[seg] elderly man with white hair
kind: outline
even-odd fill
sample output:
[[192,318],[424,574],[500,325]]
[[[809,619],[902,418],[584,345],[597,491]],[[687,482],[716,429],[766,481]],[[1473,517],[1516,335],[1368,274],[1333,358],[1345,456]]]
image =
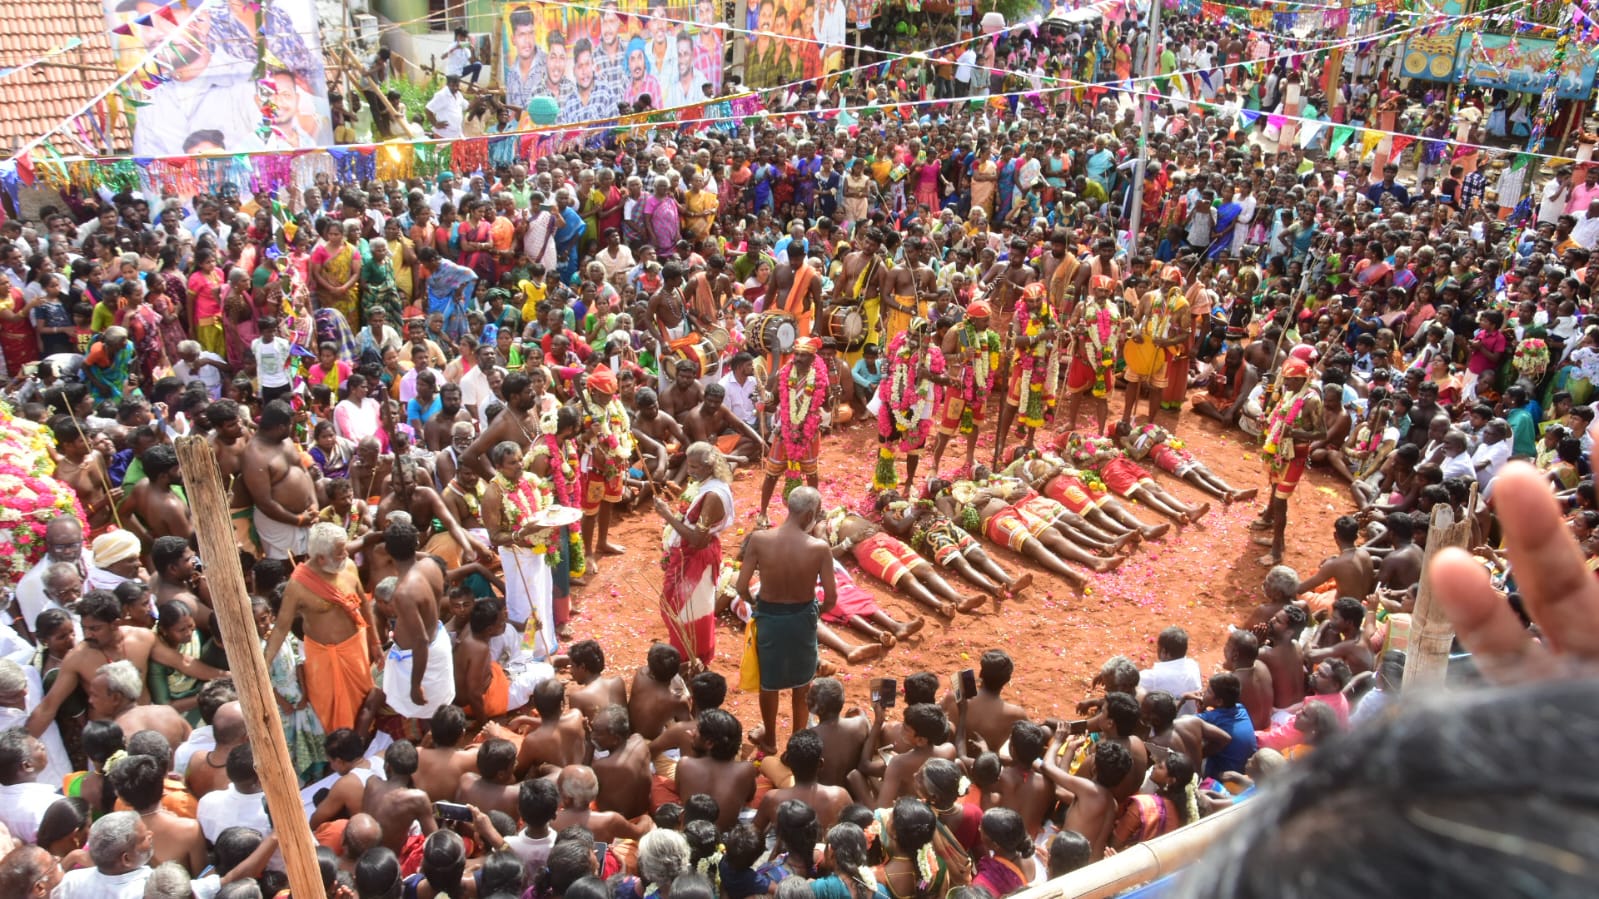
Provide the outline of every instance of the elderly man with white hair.
[[303,625],[304,677],[307,698],[327,734],[343,727],[354,727],[362,704],[374,687],[370,663],[382,654],[371,600],[364,594],[358,571],[349,556],[344,528],[324,521],[309,529],[307,560],[297,565],[290,577],[275,624],[265,646],[265,658],[274,659],[298,617]]
[[181,715],[167,705],[139,704],[144,691],[143,678],[132,662],[123,659],[100,666],[88,684],[87,692],[91,715],[97,720],[114,720],[128,737],[143,730],[153,730],[165,737],[173,748],[185,742],[192,728]]
[[205,351],[198,341],[189,339],[179,342],[177,349],[180,358],[173,363],[173,375],[185,384],[198,380],[206,386],[208,393],[213,400],[220,399],[222,384],[231,371],[225,359],[217,354]]
[[[30,709],[38,704],[44,695],[39,669],[26,662],[5,658],[0,660],[0,731],[25,727]],[[46,750],[46,759],[42,768],[36,772],[36,779],[40,784],[52,785],[61,783],[64,778],[75,770],[68,755],[57,724],[52,720],[39,738]]]
[[148,863],[153,855],[153,834],[136,812],[111,812],[98,820],[91,826],[87,848],[94,867],[81,868],[65,874],[55,894],[56,899],[143,899],[146,883],[151,873]]

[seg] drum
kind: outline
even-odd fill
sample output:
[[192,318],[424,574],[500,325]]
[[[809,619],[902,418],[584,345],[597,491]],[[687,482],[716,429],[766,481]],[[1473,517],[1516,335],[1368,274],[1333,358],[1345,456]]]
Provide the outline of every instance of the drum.
[[685,338],[672,342],[670,347],[675,372],[676,360],[687,360],[698,364],[700,377],[705,377],[714,371],[721,354],[714,341],[708,336],[693,334]]
[[854,350],[864,338],[864,318],[859,307],[843,306],[836,306],[829,309],[817,321],[817,336],[833,338],[844,351]]
[[792,351],[797,335],[794,317],[781,313],[761,313],[752,316],[746,325],[746,332],[753,347],[763,353],[778,355],[786,354]]
[[1152,339],[1147,338],[1141,342],[1129,339],[1122,348],[1127,370],[1144,377],[1150,377],[1157,371],[1164,358],[1164,350],[1156,346]]
[[707,331],[704,336],[715,348],[718,353],[725,351],[730,342],[731,336],[729,331],[726,328],[718,327]]

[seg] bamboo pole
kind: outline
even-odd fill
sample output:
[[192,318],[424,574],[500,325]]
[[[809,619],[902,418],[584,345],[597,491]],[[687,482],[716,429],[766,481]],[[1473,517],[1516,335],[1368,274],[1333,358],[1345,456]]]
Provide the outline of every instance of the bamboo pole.
[[1243,819],[1236,814],[1240,807],[1235,805],[1155,839],[1143,842],[1076,871],[1013,895],[1010,899],[1098,899],[1117,895],[1129,889],[1170,874],[1194,862],[1235,824]]
[[1411,616],[1411,635],[1402,684],[1403,690],[1408,691],[1418,687],[1438,687],[1444,682],[1454,635],[1453,627],[1440,603],[1436,603],[1430,575],[1431,560],[1441,548],[1452,546],[1470,551],[1478,487],[1473,483],[1466,505],[1466,516],[1446,527],[1439,524],[1443,508],[1435,505],[1429,527],[1417,600]]
[[294,897],[298,899],[325,899],[320,869],[270,682],[266,661],[262,657],[228,511],[228,499],[212,447],[204,436],[179,437],[176,448],[192,512],[201,555],[206,562],[214,612],[219,621],[254,756]]

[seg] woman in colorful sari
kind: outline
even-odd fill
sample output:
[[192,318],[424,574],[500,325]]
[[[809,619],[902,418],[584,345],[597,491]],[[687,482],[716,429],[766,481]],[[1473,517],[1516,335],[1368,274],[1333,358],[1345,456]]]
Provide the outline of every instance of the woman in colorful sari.
[[1015,154],[1014,148],[1006,147],[1004,153],[1006,160],[998,167],[997,174],[998,196],[997,221],[1003,221],[1008,219],[1014,199],[1018,161]]
[[356,321],[359,277],[359,261],[353,248],[347,243],[344,229],[338,221],[325,218],[318,234],[325,242],[311,254],[308,272],[311,278],[316,307],[336,310],[347,322]]
[[7,283],[8,296],[0,300],[0,355],[7,373],[16,376],[20,375],[23,366],[40,358],[39,341],[30,318],[31,309],[42,301],[26,301],[22,291]]
[[111,326],[94,342],[84,360],[82,371],[92,394],[96,400],[121,399],[127,389],[135,354],[127,329],[120,326]]
[[993,160],[991,151],[985,147],[980,150],[972,168],[971,193],[971,208],[975,210],[981,208],[991,218],[994,212],[999,169]]
[[1132,49],[1125,39],[1118,41],[1114,55],[1114,68],[1117,82],[1127,82],[1131,77],[1132,61]]
[[1047,879],[1047,873],[1036,859],[1033,842],[1019,813],[1012,808],[996,807],[987,810],[982,817],[982,841],[989,854],[976,863],[972,885],[984,888],[996,899],[1012,894],[1027,886],[1040,884]]
[[458,231],[461,250],[459,263],[477,273],[479,278],[492,284],[497,276],[493,253],[492,224],[484,215],[492,216],[494,207],[487,201],[476,202],[462,201],[466,219],[460,224]]
[[[170,366],[170,360],[176,357],[166,353],[162,337],[162,316],[149,304],[144,286],[134,284],[128,292],[128,306],[122,323],[129,332],[141,376],[149,383],[153,384],[157,370]],[[158,279],[151,279],[152,285],[159,285]]]
[[[402,306],[409,305],[414,300],[418,265],[415,242],[402,230],[397,217],[390,217],[385,223],[384,236],[388,249],[387,263],[392,271],[392,281],[395,287],[398,301]],[[403,316],[391,316],[388,321],[397,324],[403,321]]]
[[869,865],[866,838],[861,828],[851,823],[840,823],[831,828],[827,835],[827,845],[822,869],[832,872],[827,876],[812,880],[810,886],[816,899],[890,899],[887,890],[878,882]]
[[[198,708],[198,697],[204,682],[152,660],[148,664],[147,684],[153,704],[170,706],[187,720],[191,726],[199,726],[201,720]],[[201,640],[189,607],[181,602],[172,600],[161,604],[156,629],[157,639],[183,656],[199,658],[202,651]]]
[[363,262],[361,268],[361,308],[363,320],[367,319],[375,308],[385,313],[386,321],[403,322],[403,305],[395,279],[396,273],[393,256],[393,245],[388,238],[374,238],[369,245],[369,255]]
[[1356,262],[1353,269],[1354,280],[1365,290],[1384,290],[1391,285],[1393,268],[1386,260],[1382,244],[1377,241],[1370,241],[1366,248],[1366,257]]
[[950,889],[961,884],[954,883],[945,853],[937,846],[942,836],[953,851],[964,852],[938,821],[932,809],[922,800],[901,796],[891,811],[880,809],[876,813],[885,860],[875,873],[892,899],[942,899]]
[[[280,719],[295,771],[302,779],[309,781],[318,776],[326,760],[324,729],[308,701],[304,688],[303,649],[300,640],[291,633],[284,641],[275,657],[269,661],[269,677],[278,706]],[[276,619],[269,605],[263,598],[252,598],[252,611],[258,636],[264,648]]]
[[1158,748],[1151,753],[1157,757],[1151,775],[1157,790],[1154,794],[1136,794],[1122,803],[1109,845],[1119,851],[1141,842],[1161,836],[1198,819],[1193,766],[1185,754],[1169,750],[1162,755]]
[[88,765],[88,770],[75,772],[63,779],[62,792],[67,797],[81,798],[89,805],[91,818],[96,819],[114,809],[116,794],[106,779],[107,771],[126,756],[124,733],[114,721],[90,721],[84,728],[81,741],[81,747]]
[[195,271],[188,277],[188,318],[197,340],[201,343],[203,350],[225,357],[226,345],[222,324],[223,318],[222,293],[225,275],[218,267],[215,250],[202,248],[195,251]]
[[251,361],[251,345],[259,336],[257,325],[258,316],[254,307],[247,274],[244,269],[236,267],[229,270],[227,283],[223,293],[223,314],[227,325],[225,336],[227,363],[236,371],[245,370],[247,361]]
[[670,641],[686,661],[709,666],[714,657],[716,596],[716,583],[721,564],[722,551],[718,535],[732,524],[734,517],[731,472],[724,457],[712,444],[699,442],[686,449],[686,472],[690,482],[680,502],[686,504],[681,513],[657,496],[654,508],[667,524],[662,536],[666,554],[664,584],[660,610]]

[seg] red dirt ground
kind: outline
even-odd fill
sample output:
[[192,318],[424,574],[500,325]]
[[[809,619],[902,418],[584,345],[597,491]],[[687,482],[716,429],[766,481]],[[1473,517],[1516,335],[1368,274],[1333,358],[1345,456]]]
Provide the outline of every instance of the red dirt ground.
[[[1014,657],[1018,668],[1007,694],[1036,717],[1068,716],[1104,660],[1123,653],[1145,668],[1155,662],[1155,637],[1163,627],[1178,623],[1190,633],[1190,653],[1207,673],[1219,665],[1227,628],[1260,603],[1258,587],[1266,570],[1255,561],[1266,550],[1253,543],[1247,525],[1264,503],[1259,499],[1228,508],[1217,502],[1199,525],[1173,530],[1160,541],[1143,545],[1118,571],[1090,576],[1089,593],[1076,597],[1062,580],[1032,567],[1036,584],[1025,597],[996,611],[992,604],[949,622],[930,616],[924,630],[870,663],[851,667],[827,650],[822,658],[837,663],[851,703],[865,707],[867,679],[929,671],[945,676],[975,664],[982,651],[1000,646]],[[602,571],[574,597],[584,609],[574,621],[574,637],[599,639],[612,669],[631,677],[652,641],[666,639],[658,613],[660,520],[643,505],[612,529],[613,540],[629,549],[626,555],[602,560]],[[1350,505],[1337,479],[1315,471],[1307,474],[1291,503],[1286,562],[1306,576],[1332,551],[1331,522]],[[876,428],[859,424],[823,439],[821,490],[825,506],[860,506],[866,497],[876,453]],[[1266,487],[1256,440],[1184,411],[1177,429],[1193,454],[1236,488]],[[742,471],[735,479],[738,525],[724,537],[724,549],[732,553],[753,521],[758,503],[760,475]],[[737,620],[725,615],[719,623],[715,668],[736,684],[743,632]],[[873,589],[886,611],[901,621],[924,610],[914,600],[886,593],[880,584],[851,569],[860,583]],[[754,694],[730,692],[728,707],[748,729],[759,721]],[[1161,472],[1157,481],[1186,501],[1208,500],[1196,489]],[[1009,571],[1028,567],[1029,561],[985,542],[985,549]],[[946,475],[962,463],[961,445],[952,441],[944,460]],[[991,455],[993,425],[979,442],[978,461]],[[1150,524],[1167,520],[1140,505],[1136,513]],[[786,699],[779,733],[789,734]],[[775,519],[781,519],[781,498],[774,498]],[[1112,412],[1120,412],[1120,397],[1112,401]]]

